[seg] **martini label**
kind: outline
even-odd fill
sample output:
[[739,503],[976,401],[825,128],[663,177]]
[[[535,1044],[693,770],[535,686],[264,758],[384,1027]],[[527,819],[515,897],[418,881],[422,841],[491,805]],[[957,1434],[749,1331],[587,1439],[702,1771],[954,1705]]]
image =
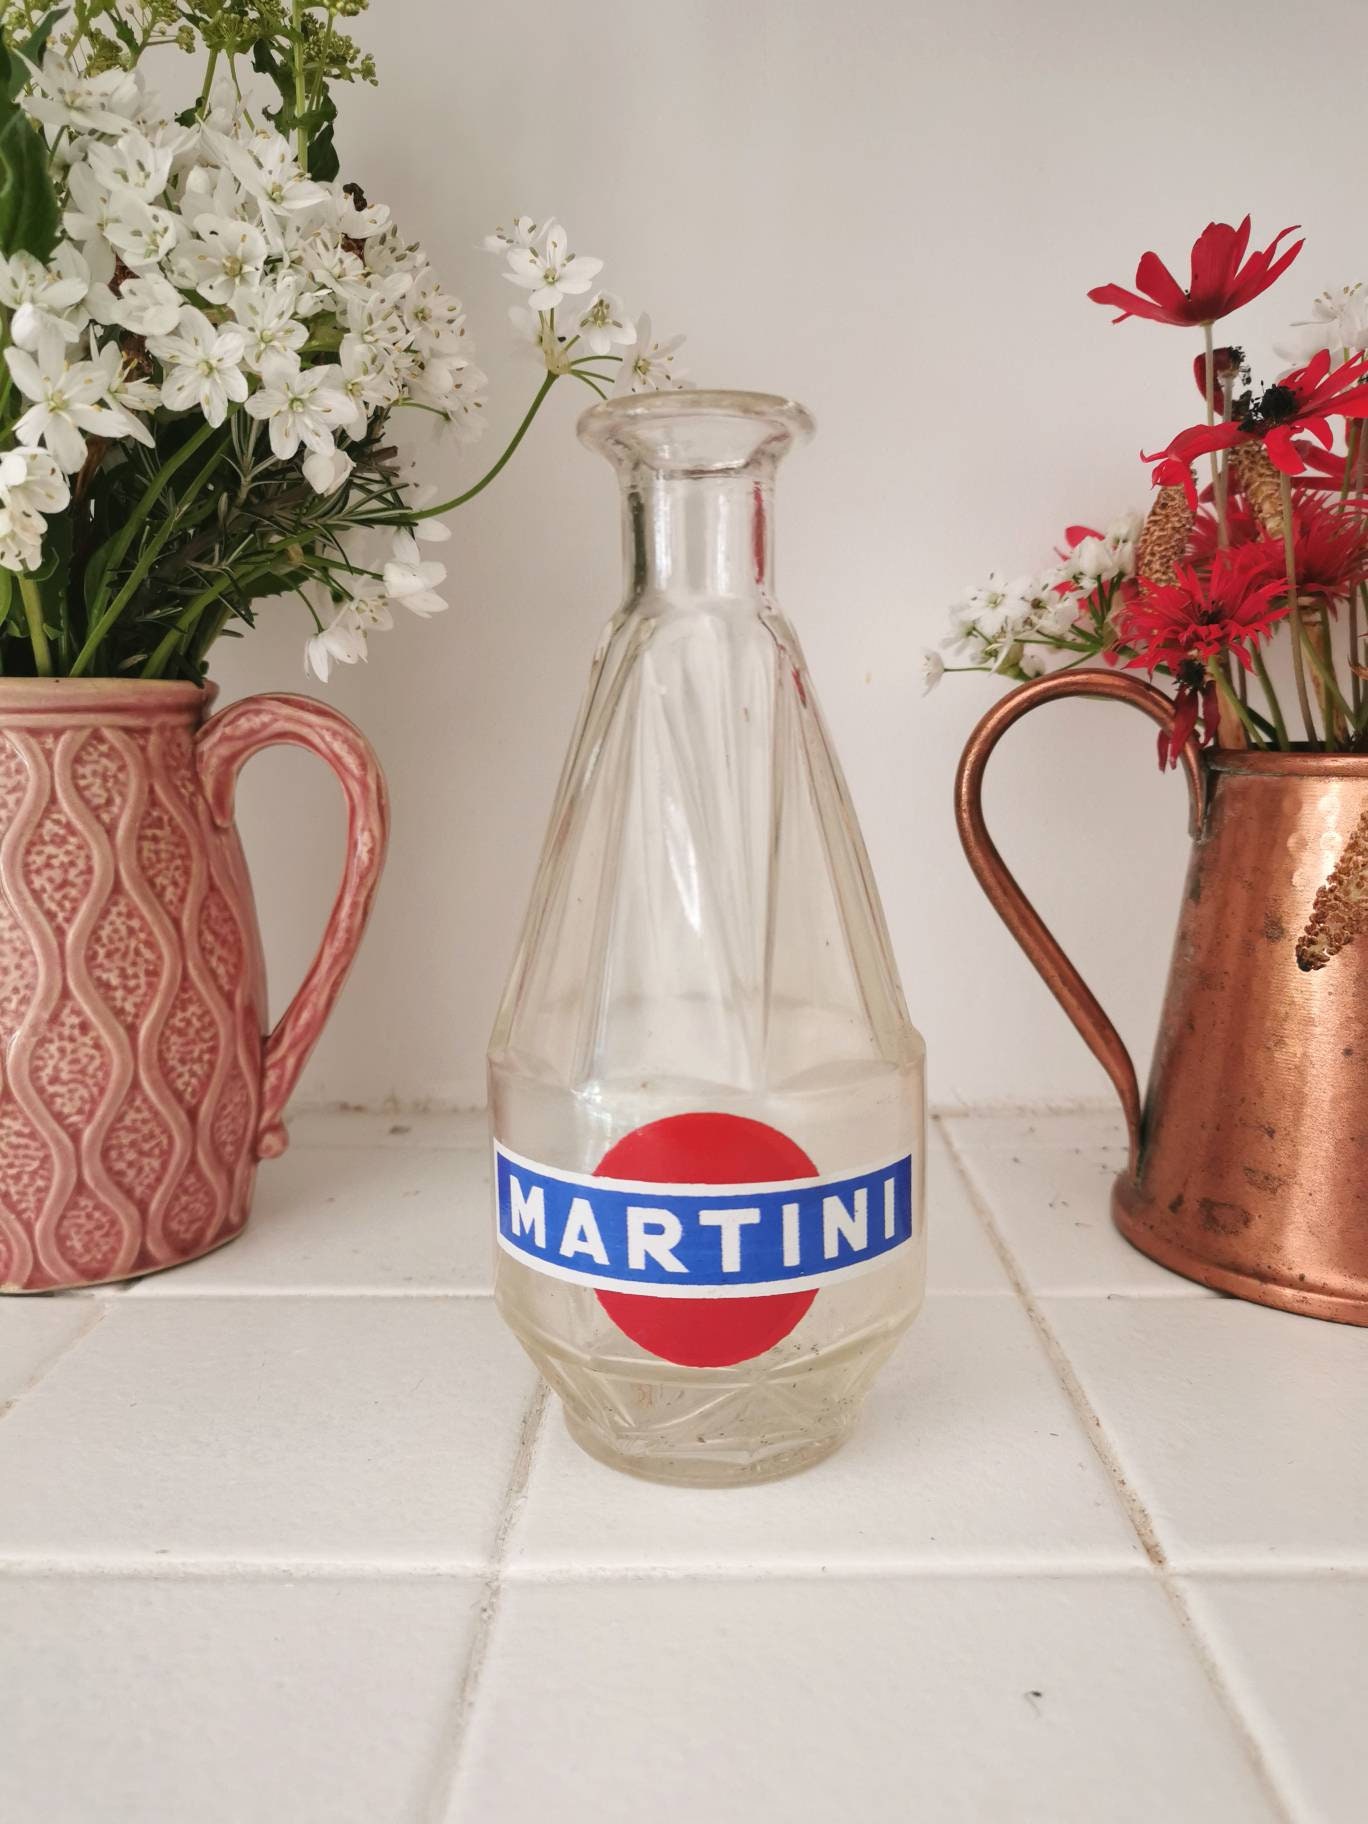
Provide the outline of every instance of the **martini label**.
[[657,1298],[753,1297],[762,1292],[813,1290],[876,1266],[913,1237],[913,1162],[910,1154],[863,1170],[758,1183],[659,1183],[566,1172],[524,1158],[495,1143],[498,1245],[536,1271],[602,1291],[638,1290]]

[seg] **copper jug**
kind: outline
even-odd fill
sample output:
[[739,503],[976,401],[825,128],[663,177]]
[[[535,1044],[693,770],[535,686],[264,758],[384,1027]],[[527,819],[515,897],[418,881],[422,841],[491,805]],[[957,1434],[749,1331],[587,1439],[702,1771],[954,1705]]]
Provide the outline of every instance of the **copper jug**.
[[1072,696],[1115,699],[1139,709],[1167,730],[1174,706],[1160,691],[1131,675],[1100,670],[1058,673],[1014,689],[983,717],[966,746],[956,780],[956,814],[964,849],[982,888],[1116,1086],[1129,1130],[1129,1163],[1112,1190],[1113,1221],[1132,1245],[1180,1275],[1244,1299],[1338,1322],[1368,1325],[1368,933],[1352,942],[1368,889],[1368,757],[1307,751],[1183,750],[1193,845],[1146,1100],[1142,1109],[1133,1062],[1113,1025],[1005,866],[985,827],[980,794],[988,758],[1006,729],[1041,703]]

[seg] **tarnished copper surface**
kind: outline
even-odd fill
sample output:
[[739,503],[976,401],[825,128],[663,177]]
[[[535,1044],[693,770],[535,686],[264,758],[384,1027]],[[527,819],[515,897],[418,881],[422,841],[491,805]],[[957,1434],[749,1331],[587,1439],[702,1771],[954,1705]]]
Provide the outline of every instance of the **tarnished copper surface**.
[[1164,727],[1173,713],[1167,697],[1131,675],[1100,672],[1062,673],[1020,687],[988,711],[965,748],[956,783],[956,814],[966,854],[985,892],[1114,1082],[1127,1118],[1132,1158],[1113,1189],[1113,1219],[1134,1246],[1182,1275],[1243,1298],[1334,1321],[1368,1325],[1368,936],[1355,940],[1314,970],[1299,969],[1296,950],[1316,900],[1368,807],[1368,757],[1186,750],[1194,842],[1144,1110],[1132,1062],[1112,1024],[1010,874],[986,830],[981,807],[982,773],[999,738],[1017,719],[1045,701],[1069,695],[1129,702]]

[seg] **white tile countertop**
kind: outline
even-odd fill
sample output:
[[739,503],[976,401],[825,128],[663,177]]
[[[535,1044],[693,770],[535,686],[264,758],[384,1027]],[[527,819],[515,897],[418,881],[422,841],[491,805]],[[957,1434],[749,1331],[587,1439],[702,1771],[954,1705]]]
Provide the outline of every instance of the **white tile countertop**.
[[1368,1698],[1368,1335],[1213,1297],[1134,1254],[1109,1227],[1106,1190],[1124,1155],[1112,1116],[963,1114],[936,1122],[930,1170],[931,1288],[925,1310],[875,1389],[855,1441],[791,1481],[732,1491],[676,1491],[617,1476],[576,1451],[490,1301],[490,1218],[483,1118],[301,1115],[287,1157],[263,1169],[252,1228],[221,1254],[122,1291],[0,1302],[0,1821],[9,1824],[876,1824],[1339,1824],[1368,1816],[1359,1728]]

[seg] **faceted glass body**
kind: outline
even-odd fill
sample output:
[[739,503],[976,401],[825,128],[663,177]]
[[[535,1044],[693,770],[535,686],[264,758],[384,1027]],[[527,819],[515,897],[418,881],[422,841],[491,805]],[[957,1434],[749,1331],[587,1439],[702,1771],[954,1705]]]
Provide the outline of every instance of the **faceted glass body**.
[[527,920],[490,1045],[490,1105],[496,1150],[497,1303],[562,1402],[574,1437],[600,1459],[662,1481],[718,1483],[780,1476],[824,1456],[847,1435],[869,1382],[918,1308],[923,1288],[924,1049],[907,1016],[866,854],[795,637],[770,594],[771,494],[776,461],[811,425],[801,407],[761,395],[696,392],[612,401],[585,414],[580,436],[615,461],[623,488],[628,593],[602,637],[555,803]]

